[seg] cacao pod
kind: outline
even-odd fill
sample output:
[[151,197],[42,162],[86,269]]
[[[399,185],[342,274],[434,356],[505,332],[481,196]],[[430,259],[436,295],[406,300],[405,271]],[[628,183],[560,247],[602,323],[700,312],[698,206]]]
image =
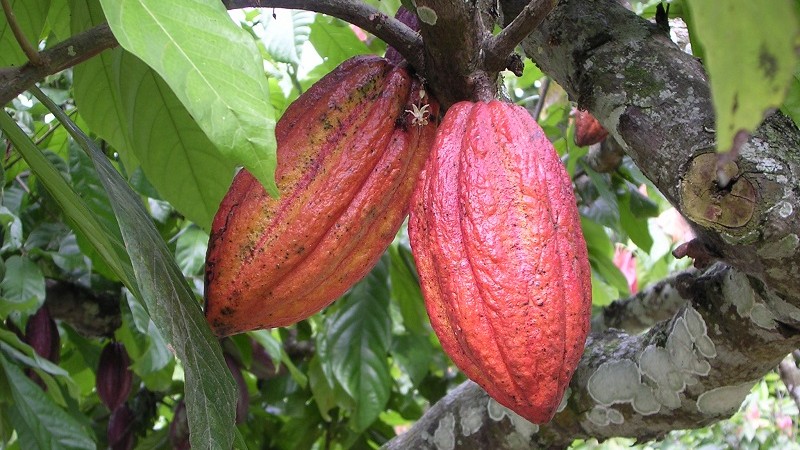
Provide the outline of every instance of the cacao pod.
[[431,324],[447,354],[465,374],[485,389],[495,400],[536,424],[551,420],[583,352],[588,331],[591,303],[590,269],[571,181],[558,156],[542,130],[524,108],[497,101],[486,103],[460,102],[449,108],[441,124],[428,161],[412,201],[409,235]]
[[575,123],[575,134],[574,138],[576,146],[587,146],[602,142],[608,136],[608,132],[590,112],[584,110],[576,109],[574,117]]
[[[417,15],[403,6],[400,6],[395,14],[395,18],[412,30],[417,32],[421,29]],[[392,46],[388,46],[384,57],[389,61],[395,64],[399,64],[406,59]]]
[[110,416],[107,428],[107,436],[109,448],[113,450],[129,450],[133,449],[135,442],[134,422],[135,420],[134,414],[127,404],[122,404],[115,408]]
[[185,403],[183,399],[181,399],[175,408],[172,420],[169,429],[169,441],[173,450],[187,450],[191,448],[190,441],[190,432],[188,424],[188,418]]
[[114,411],[126,402],[131,390],[132,384],[133,374],[129,367],[130,361],[128,354],[123,345],[118,342],[110,342],[103,349],[100,355],[96,379],[96,388],[98,395],[104,404],[112,411]]
[[408,202],[435,135],[435,123],[406,112],[419,98],[420,85],[410,77],[404,68],[394,66],[383,58],[359,56],[345,62],[310,88],[291,105],[276,125],[277,154],[276,181],[282,196],[276,200],[244,169],[237,174],[213,221],[206,263],[205,316],[217,336],[225,336],[255,329],[290,325],[306,318],[327,306],[367,273],[394,237],[408,211]]
[[30,316],[26,325],[25,340],[39,355],[57,364],[60,357],[60,337],[57,325],[51,316],[47,307],[43,305],[37,312]]
[[236,409],[236,416],[235,420],[237,425],[244,422],[247,417],[249,406],[249,393],[246,382],[241,370],[240,363],[232,356],[224,352],[223,356],[227,366],[237,386],[238,394]]

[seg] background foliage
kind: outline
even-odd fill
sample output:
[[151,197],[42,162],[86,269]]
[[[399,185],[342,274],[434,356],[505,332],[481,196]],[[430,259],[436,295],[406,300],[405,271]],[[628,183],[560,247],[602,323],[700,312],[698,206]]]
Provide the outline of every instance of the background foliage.
[[[203,267],[210,222],[238,166],[246,166],[270,186],[274,162],[273,124],[293,99],[342,61],[356,54],[385,52],[385,43],[342,21],[309,12],[264,9],[226,12],[218,0],[144,1],[12,0],[11,5],[27,37],[45,48],[108,19],[122,46],[44,80],[40,87],[80,129],[62,125],[43,99],[26,92],[7,105],[0,120],[7,145],[2,164],[0,275],[0,445],[4,448],[93,448],[107,446],[112,412],[103,404],[96,390],[100,352],[109,341],[122,342],[129,355],[134,387],[126,403],[132,414],[123,433],[137,449],[181,447],[187,444],[186,422],[191,421],[193,447],[299,448],[374,448],[404,430],[464,378],[441,350],[427,320],[406,235],[403,229],[374,270],[329,309],[292,327],[235,336],[216,343],[200,315]],[[545,76],[528,60],[522,78],[506,77],[507,96],[532,110],[541,102],[540,122],[563,158],[576,183],[592,269],[593,303],[598,309],[689,264],[671,257],[673,248],[690,237],[678,215],[628,159],[613,173],[596,173],[583,159],[589,149],[575,146],[571,104],[557,85],[543,90]],[[734,45],[768,46],[795,62],[794,51],[781,36],[743,26],[735,41],[718,42],[721,33],[744,14],[736,9],[717,23],[695,2],[675,1],[671,13],[687,20],[694,54],[707,57],[715,96],[737,99],[750,114],[740,118],[720,101],[718,127],[731,132],[718,143],[723,151],[738,130],[756,126],[765,108],[779,106],[797,121],[800,116],[800,81],[794,64],[780,64],[768,80],[758,74],[759,62],[717,58]],[[739,415],[707,429],[672,434],[643,448],[720,444],[748,448],[796,445],[797,407],[775,374],[756,385]],[[79,329],[73,320],[57,319],[59,350],[48,359],[33,351],[28,325],[62,284],[80,288],[88,305],[105,295],[119,303],[120,325],[101,337]],[[0,24],[0,66],[19,65],[26,60],[5,24]],[[776,30],[797,26],[797,3],[780,2],[769,11]],[[644,17],[654,17],[656,1],[631,3]],[[399,0],[372,1],[374,6],[390,14],[399,6]],[[575,442],[575,448],[595,448],[596,442]],[[621,440],[602,444],[608,447],[633,443]],[[230,428],[235,410],[240,425]]]

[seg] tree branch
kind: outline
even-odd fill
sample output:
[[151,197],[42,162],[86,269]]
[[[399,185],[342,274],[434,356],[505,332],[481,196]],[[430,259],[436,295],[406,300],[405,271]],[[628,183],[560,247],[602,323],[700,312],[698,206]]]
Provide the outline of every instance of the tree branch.
[[557,0],[531,0],[513,21],[497,35],[488,39],[483,45],[486,70],[501,71],[510,65],[509,59],[516,46],[541,23],[557,2]]
[[[595,437],[599,440],[620,436],[637,437],[641,442],[656,438],[672,430],[705,426],[734,414],[755,382],[779,363],[800,341],[800,335],[787,336],[784,329],[776,322],[763,322],[753,311],[764,299],[746,283],[747,276],[725,265],[716,265],[702,274],[681,274],[674,295],[684,304],[672,318],[658,323],[643,334],[629,334],[613,329],[591,333],[584,355],[571,383],[561,410],[549,424],[539,426],[533,425],[492,400],[473,382],[464,383],[435,405],[408,431],[389,442],[385,449],[427,449],[442,448],[461,449],[490,448],[499,450],[563,447],[570,445],[574,439]],[[730,311],[725,309],[742,298],[755,298],[749,310],[744,307]]]
[[679,290],[686,290],[685,283],[696,275],[696,271],[692,270],[673,275],[649,286],[645,289],[625,299],[616,300],[592,318],[592,332],[601,332],[611,328],[620,329],[632,334],[641,332],[653,326],[659,322],[670,319],[685,303],[686,299],[680,295]]
[[222,0],[228,9],[236,9],[248,7],[270,7],[307,10],[325,14],[338,18],[355,25],[375,35],[399,51],[414,68],[423,73],[425,67],[422,48],[422,40],[418,34],[396,19],[388,16],[371,6],[356,0]]
[[37,65],[30,62],[18,68],[8,68],[0,69],[0,104],[6,104],[35,83],[45,77],[85,61],[106,49],[112,48],[118,45],[107,24],[102,24],[74,36],[58,44],[39,53],[43,64]]

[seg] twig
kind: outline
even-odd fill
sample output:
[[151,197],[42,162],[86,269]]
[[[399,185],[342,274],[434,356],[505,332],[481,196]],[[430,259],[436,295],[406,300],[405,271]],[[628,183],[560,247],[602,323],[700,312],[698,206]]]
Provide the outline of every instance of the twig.
[[484,45],[484,58],[486,70],[501,71],[513,63],[512,55],[516,46],[541,23],[557,2],[557,0],[531,0],[513,21],[498,34],[488,39]]
[[797,367],[794,352],[781,361],[778,367],[780,376],[790,395],[800,409],[800,369]]
[[388,16],[371,6],[357,0],[222,0],[228,9],[235,9],[249,7],[271,7],[306,10],[326,14],[343,20],[359,27],[375,35],[385,42],[393,47],[419,72],[424,72],[424,60],[421,36],[396,19]]
[[545,77],[540,88],[540,94],[534,109],[532,113],[534,120],[538,121],[542,111],[544,107],[544,103],[549,89],[550,81],[550,77]]
[[24,34],[17,21],[14,13],[11,7],[9,0],[0,0],[8,23],[19,45],[31,63],[37,66],[41,66],[44,63],[36,48],[33,47]]
[[83,32],[39,53],[45,63],[40,66],[29,63],[18,68],[0,69],[0,105],[4,105],[38,81],[48,75],[53,74],[82,62],[109,48],[113,48],[118,45],[107,24],[102,24]]

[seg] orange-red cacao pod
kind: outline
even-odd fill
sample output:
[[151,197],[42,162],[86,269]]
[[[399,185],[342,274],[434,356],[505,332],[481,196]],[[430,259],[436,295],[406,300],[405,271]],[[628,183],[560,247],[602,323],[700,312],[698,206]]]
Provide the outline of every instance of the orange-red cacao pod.
[[[416,119],[408,110],[419,107],[421,85],[410,77],[406,70],[378,57],[360,55],[345,62],[310,88],[289,107],[276,126],[277,154],[276,182],[281,193],[280,198],[272,198],[248,172],[242,169],[236,176],[213,221],[206,263],[206,318],[217,335],[225,336],[250,330],[290,325],[319,311],[341,295],[368,272],[394,237],[408,211],[411,192],[426,159],[435,134],[436,122]],[[436,107],[432,100],[427,111]]]
[[484,388],[495,400],[534,423],[545,423],[553,417],[583,352],[589,324],[591,302],[590,269],[571,181],[554,149],[541,129],[524,108],[497,101],[486,103],[459,102],[448,109],[437,135],[424,174],[414,193],[409,228],[410,239],[431,324],[447,353],[465,374]]
[[576,109],[574,114],[575,126],[575,134],[574,136],[575,144],[579,146],[589,146],[603,141],[608,136],[608,132],[590,112],[584,110]]

